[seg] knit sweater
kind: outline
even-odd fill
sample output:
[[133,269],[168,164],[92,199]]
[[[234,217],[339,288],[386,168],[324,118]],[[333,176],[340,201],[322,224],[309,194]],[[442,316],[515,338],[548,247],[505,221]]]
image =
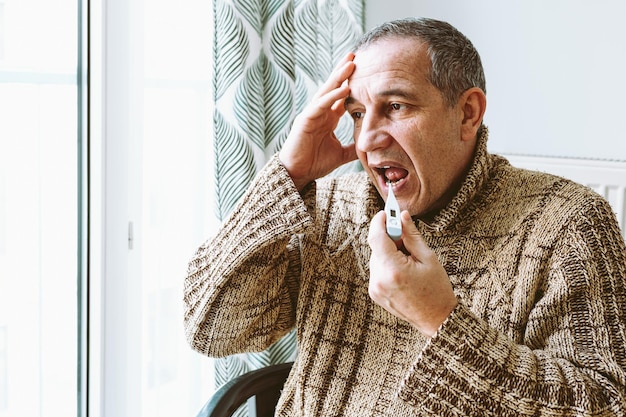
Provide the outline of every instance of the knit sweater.
[[384,203],[365,173],[317,180],[299,193],[277,157],[270,160],[214,237],[202,245],[190,262],[184,291],[186,336],[194,349],[212,357],[262,350],[296,327],[299,353],[278,405],[277,416],[626,416],[626,247],[609,204],[592,190],[560,177],[514,168],[503,158],[487,153],[485,133],[480,139],[470,171],[457,195],[429,224],[416,219],[416,225],[448,273],[459,304],[431,339],[374,303],[368,295],[370,249],[367,243],[369,223]]

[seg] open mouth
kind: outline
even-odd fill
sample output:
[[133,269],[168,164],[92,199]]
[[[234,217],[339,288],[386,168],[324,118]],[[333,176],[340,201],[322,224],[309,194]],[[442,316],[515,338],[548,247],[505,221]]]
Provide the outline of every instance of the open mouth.
[[376,169],[383,179],[385,183],[392,186],[396,186],[404,180],[408,174],[408,171],[402,168],[389,166],[383,166]]

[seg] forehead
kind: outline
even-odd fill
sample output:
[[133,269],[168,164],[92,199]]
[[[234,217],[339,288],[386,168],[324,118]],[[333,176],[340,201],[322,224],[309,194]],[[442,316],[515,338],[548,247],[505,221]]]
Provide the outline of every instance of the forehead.
[[378,91],[412,88],[425,88],[431,85],[429,81],[430,61],[425,44],[416,39],[408,38],[392,38],[379,40],[358,51],[354,57],[355,69],[348,81],[351,89],[351,96],[360,95],[360,90],[366,89],[369,94],[374,94]]

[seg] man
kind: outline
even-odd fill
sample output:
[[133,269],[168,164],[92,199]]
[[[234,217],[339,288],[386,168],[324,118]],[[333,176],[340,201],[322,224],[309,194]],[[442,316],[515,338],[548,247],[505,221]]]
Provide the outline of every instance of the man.
[[[191,261],[185,289],[187,336],[194,349],[215,357],[265,348],[295,327],[299,345],[298,356],[279,403],[277,416],[625,416],[626,412],[626,247],[609,204],[591,190],[561,178],[514,168],[504,159],[486,152],[487,129],[481,124],[486,105],[484,76],[479,56],[468,39],[447,23],[429,19],[407,19],[382,25],[364,36],[354,52],[339,64],[302,114],[297,117],[283,149],[266,166],[214,238],[201,246]],[[391,186],[402,211],[402,238],[396,242],[386,235],[384,205]],[[354,118],[354,145],[342,146],[332,132],[345,110]],[[335,178],[323,177],[335,168],[358,157],[366,172]]]

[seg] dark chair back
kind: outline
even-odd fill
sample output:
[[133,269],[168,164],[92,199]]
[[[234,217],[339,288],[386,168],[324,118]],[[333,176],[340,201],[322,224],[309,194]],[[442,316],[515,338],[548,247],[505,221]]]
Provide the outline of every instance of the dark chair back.
[[[230,417],[243,403],[248,403],[249,417],[273,417],[277,403],[286,380],[292,367],[293,362],[273,365],[246,373],[226,383],[215,392],[196,417]],[[252,404],[247,400],[251,399]]]

